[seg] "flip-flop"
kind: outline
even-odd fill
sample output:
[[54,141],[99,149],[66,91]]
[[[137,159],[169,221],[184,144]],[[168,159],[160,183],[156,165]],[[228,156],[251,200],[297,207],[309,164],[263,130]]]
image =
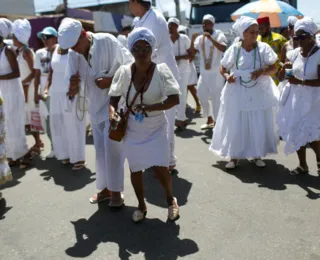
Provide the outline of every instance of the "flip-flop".
[[99,193],[97,193],[96,196],[96,198],[92,198],[94,197],[93,195],[90,199],[89,197],[89,201],[91,204],[95,204],[104,202],[111,199],[112,198],[108,196],[104,197],[103,197],[99,199]]
[[146,218],[147,212],[148,211],[143,212],[139,209],[136,209],[133,214],[132,219],[135,223],[138,223],[142,221]]
[[62,164],[65,165],[69,164],[70,162],[70,160],[68,159],[64,159],[63,161],[62,159]]
[[86,167],[87,163],[85,162],[83,163],[78,163],[74,164],[73,168],[72,169],[73,171],[77,171],[82,169]]

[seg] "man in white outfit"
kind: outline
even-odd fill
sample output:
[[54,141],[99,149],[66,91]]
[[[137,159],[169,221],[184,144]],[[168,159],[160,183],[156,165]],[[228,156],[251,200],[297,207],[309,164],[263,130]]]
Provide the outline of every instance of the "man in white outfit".
[[204,15],[202,24],[204,33],[199,36],[195,33],[192,38],[191,49],[194,52],[200,52],[200,77],[198,83],[198,89],[197,93],[203,110],[203,116],[208,118],[206,124],[201,126],[201,130],[213,128],[217,117],[220,104],[220,97],[225,81],[225,80],[219,72],[220,64],[223,54],[226,50],[227,46],[227,39],[223,32],[214,29],[215,19],[212,15]]
[[188,122],[186,115],[186,110],[187,98],[188,86],[190,74],[190,66],[189,62],[190,56],[188,52],[190,48],[191,42],[188,36],[183,34],[179,34],[178,29],[181,22],[176,18],[170,18],[168,21],[168,27],[170,35],[171,40],[173,45],[173,50],[181,78],[179,83],[180,87],[181,94],[180,99],[180,103],[177,107],[177,116],[176,127],[182,128],[186,126]]
[[59,28],[58,37],[58,42],[61,48],[65,49],[69,49],[69,60],[67,70],[67,74],[70,78],[70,87],[68,95],[72,99],[79,91],[79,84],[82,80],[89,102],[89,111],[96,154],[96,175],[97,189],[102,190],[90,198],[90,203],[96,203],[111,199],[109,206],[114,207],[119,207],[123,205],[123,200],[120,195],[124,188],[124,158],[121,148],[121,143],[112,141],[108,138],[109,124],[109,99],[108,92],[114,75],[120,65],[133,63],[132,56],[122,44],[112,35],[105,33],[98,33],[96,34],[84,31],[80,22],[66,17]]
[[[162,63],[166,63],[172,72],[178,83],[180,79],[179,71],[174,57],[173,50],[171,40],[169,35],[167,23],[164,17],[160,12],[156,10],[151,8],[151,0],[129,0],[129,7],[134,16],[141,18],[136,22],[135,28],[144,27],[151,30],[156,38],[156,42],[155,51],[152,58],[153,62],[158,64]],[[166,115],[168,119],[168,128],[170,151],[170,169],[171,173],[176,172],[175,168],[177,159],[175,155],[174,148],[175,143],[174,140],[174,132],[176,112],[176,108],[174,106],[171,110],[166,110]]]

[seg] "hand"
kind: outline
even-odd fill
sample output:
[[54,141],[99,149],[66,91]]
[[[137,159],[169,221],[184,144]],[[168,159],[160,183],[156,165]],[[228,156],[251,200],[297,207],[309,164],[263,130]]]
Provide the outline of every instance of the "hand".
[[133,110],[138,113],[141,112],[144,114],[145,112],[150,111],[151,111],[151,107],[149,105],[139,104],[135,106],[134,106]]
[[208,38],[209,40],[213,40],[212,37],[212,35],[210,33],[206,32],[204,32],[203,36]]
[[112,82],[112,78],[101,78],[103,77],[96,79],[95,82],[98,88],[103,89],[110,88]]
[[256,80],[258,78],[262,75],[262,70],[257,70],[251,73],[251,78],[252,80]]
[[287,78],[290,84],[298,85],[303,83],[302,82],[302,81],[293,76]]
[[228,75],[226,78],[227,82],[230,84],[235,82],[236,80],[235,76],[233,75]]
[[292,63],[290,62],[286,62],[283,67],[285,69],[292,69]]
[[114,107],[110,105],[109,108],[109,120],[112,121],[116,113]]
[[195,40],[199,35],[199,33],[195,32],[194,34],[193,32],[192,39],[193,40]]

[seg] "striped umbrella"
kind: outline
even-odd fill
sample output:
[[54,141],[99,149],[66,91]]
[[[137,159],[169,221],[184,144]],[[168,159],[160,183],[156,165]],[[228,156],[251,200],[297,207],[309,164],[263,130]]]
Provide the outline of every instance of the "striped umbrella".
[[293,7],[285,2],[273,0],[259,0],[245,5],[233,13],[231,14],[231,18],[235,21],[241,16],[246,15],[244,16],[249,16],[255,18],[255,19],[263,17],[269,17],[271,22],[271,27],[284,27],[288,25],[287,20],[288,16],[295,16],[299,18],[303,18],[303,14]]

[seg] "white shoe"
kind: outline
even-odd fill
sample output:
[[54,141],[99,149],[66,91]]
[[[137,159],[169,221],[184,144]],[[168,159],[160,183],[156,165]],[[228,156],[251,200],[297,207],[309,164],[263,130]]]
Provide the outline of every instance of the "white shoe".
[[46,157],[47,159],[51,159],[55,157],[55,155],[54,151],[51,151]]
[[262,168],[266,167],[266,163],[260,159],[257,159],[256,161],[255,159],[255,163],[257,167]]
[[201,130],[213,129],[215,125],[216,124],[212,123],[210,124],[204,124],[201,126]]
[[225,167],[227,169],[232,170],[230,169],[235,169],[236,167],[236,163],[234,161],[230,161]]

